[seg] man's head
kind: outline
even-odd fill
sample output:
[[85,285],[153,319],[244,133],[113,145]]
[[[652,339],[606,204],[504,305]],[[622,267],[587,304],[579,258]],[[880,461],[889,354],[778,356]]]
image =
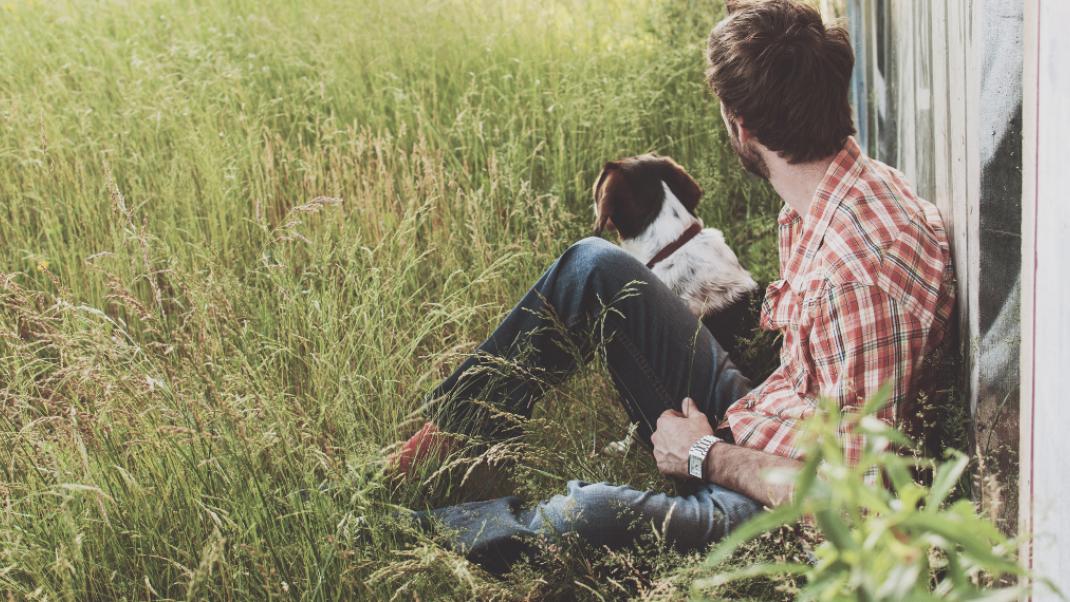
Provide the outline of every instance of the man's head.
[[[768,168],[754,141],[777,153],[790,163],[804,163],[824,158],[839,152],[848,136],[855,134],[848,94],[854,58],[847,33],[841,27],[826,27],[816,9],[796,0],[727,0],[729,15],[714,28],[709,37],[707,81],[719,99],[733,146],[747,170],[765,178],[769,177]],[[745,130],[749,137],[744,141],[740,130]]]

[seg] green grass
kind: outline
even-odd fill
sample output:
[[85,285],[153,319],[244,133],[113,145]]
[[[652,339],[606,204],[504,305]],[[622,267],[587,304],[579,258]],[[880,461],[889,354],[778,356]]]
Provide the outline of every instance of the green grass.
[[615,598],[672,593],[671,554],[658,550],[610,555],[563,547],[542,566],[523,566],[499,582],[420,537],[390,526],[389,504],[420,506],[514,490],[531,499],[557,491],[569,477],[667,487],[643,453],[619,462],[597,452],[626,428],[606,380],[596,367],[544,401],[515,452],[508,479],[493,470],[462,485],[457,473],[398,488],[367,475],[383,458],[380,450],[413,428],[408,420],[424,393],[481,340],[554,256],[590,231],[590,185],[605,160],[652,150],[673,156],[707,189],[699,213],[720,228],[761,282],[776,275],[773,219],[780,201],[743,174],[726,143],[716,104],[702,83],[704,37],[722,13],[717,1],[462,0],[37,2],[0,0],[0,505],[0,590],[13,599],[330,599]]

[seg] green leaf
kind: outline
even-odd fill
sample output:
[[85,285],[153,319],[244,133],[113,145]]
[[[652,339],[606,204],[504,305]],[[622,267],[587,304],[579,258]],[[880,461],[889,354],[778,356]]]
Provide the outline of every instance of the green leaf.
[[692,585],[692,592],[696,589],[713,589],[732,582],[761,577],[788,575],[803,575],[812,568],[804,564],[794,563],[770,563],[768,564],[757,564],[695,581]]
[[804,602],[821,599],[833,599],[837,593],[842,594],[850,575],[847,571],[830,568],[830,570],[823,571],[816,575],[811,577],[809,583],[801,590],[796,598],[797,602]]
[[907,564],[901,564],[892,568],[881,584],[877,592],[878,598],[894,600],[903,600],[909,597],[913,599],[913,595],[920,586],[928,582],[928,575],[923,575],[923,563],[915,562]]
[[[816,548],[817,564],[811,567],[779,564],[760,564],[699,581],[698,587],[712,587],[750,577],[786,574],[788,565],[808,580],[798,595],[798,600],[1004,600],[1024,590],[1020,588],[986,591],[976,585],[978,574],[994,577],[1029,574],[1012,557],[1013,546],[991,521],[979,515],[971,500],[958,500],[945,507],[970,464],[968,455],[951,450],[943,462],[901,456],[872,443],[876,437],[907,447],[913,445],[903,434],[872,416],[885,402],[888,390],[884,389],[866,404],[862,412],[843,412],[826,398],[821,400],[821,410],[806,421],[803,448],[804,466],[796,477],[794,504],[772,511],[742,526],[708,556],[703,565],[710,569],[724,562],[745,542],[770,529],[798,520],[804,514],[812,515],[825,540]],[[838,436],[841,428],[852,428],[868,437],[859,464],[848,466]],[[866,481],[867,469],[877,469],[888,476],[895,490],[874,486]],[[912,468],[931,465],[934,480],[929,488],[915,482]],[[932,578],[942,579],[934,587]],[[944,553],[933,556],[934,548]]]
[[1024,574],[1024,570],[1013,562],[993,552],[994,544],[988,538],[977,536],[974,521],[968,523],[955,519],[952,513],[930,513],[918,512],[905,517],[901,523],[903,527],[936,534],[962,548],[963,552],[982,564],[987,570],[1019,575]]
[[703,562],[703,566],[707,568],[716,567],[729,558],[740,546],[761,534],[782,526],[796,522],[802,517],[802,511],[796,503],[776,508],[755,517],[748,521],[732,532],[715,547]]
[[952,581],[953,589],[958,589],[967,588],[971,585],[968,580],[968,577],[962,567],[957,553],[952,552],[947,555],[947,572]]
[[914,485],[914,481],[905,463],[897,461],[889,461],[884,465],[885,472],[894,488],[897,492],[901,492],[905,487]]
[[816,520],[822,532],[825,536],[833,545],[841,550],[856,549],[857,545],[848,526],[840,515],[827,509],[823,509],[814,513]]
[[860,413],[864,415],[874,415],[888,402],[892,388],[891,383],[889,382],[881,386],[879,389],[863,406]]
[[807,458],[802,469],[797,477],[795,486],[793,492],[794,499],[798,500],[804,498],[810,493],[816,478],[821,459],[818,455],[814,457]]
[[964,454],[956,450],[949,450],[948,454],[954,460],[940,464],[934,475],[927,502],[927,509],[931,511],[937,510],[957,484],[969,462],[969,458]]

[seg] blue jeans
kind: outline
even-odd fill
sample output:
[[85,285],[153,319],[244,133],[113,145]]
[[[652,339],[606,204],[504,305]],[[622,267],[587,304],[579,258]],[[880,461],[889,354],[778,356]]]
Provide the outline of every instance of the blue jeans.
[[[638,261],[618,247],[599,238],[588,238],[570,247],[550,267],[481,347],[432,393],[429,414],[444,430],[497,437],[517,431],[516,417],[529,417],[534,404],[547,388],[562,381],[596,353],[602,354],[626,412],[647,444],[662,411],[681,408],[682,399],[690,396],[716,426],[728,407],[752,388],[702,322],[692,315],[683,301]],[[758,503],[738,493],[708,483],[689,496],[674,496],[599,483],[569,482],[566,492],[525,511],[516,497],[464,504],[420,513],[445,526],[452,546],[477,560],[507,560],[525,547],[530,537],[574,533],[596,545],[624,546],[653,529],[680,550],[698,549],[722,537],[762,508]]]

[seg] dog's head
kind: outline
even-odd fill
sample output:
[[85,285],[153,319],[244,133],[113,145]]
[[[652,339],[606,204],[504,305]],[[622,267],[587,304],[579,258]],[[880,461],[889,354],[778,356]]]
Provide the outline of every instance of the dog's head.
[[598,234],[607,229],[615,230],[622,239],[634,238],[644,231],[657,217],[661,210],[665,198],[663,182],[693,216],[703,191],[681,166],[668,157],[662,157],[655,154],[645,154],[606,163],[593,188],[595,217],[594,232]]

